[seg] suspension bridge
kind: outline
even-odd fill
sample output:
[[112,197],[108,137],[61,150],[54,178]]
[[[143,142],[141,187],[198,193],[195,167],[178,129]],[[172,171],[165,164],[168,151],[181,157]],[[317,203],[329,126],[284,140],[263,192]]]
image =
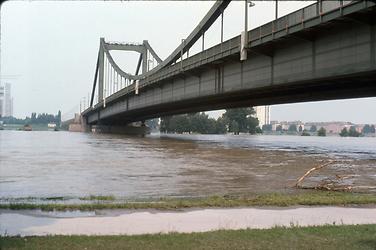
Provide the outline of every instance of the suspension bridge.
[[[86,125],[121,126],[137,121],[176,114],[239,107],[311,101],[351,98],[376,96],[376,5],[374,1],[319,0],[313,4],[248,31],[246,20],[244,32],[229,40],[223,41],[223,15],[230,1],[217,1],[187,38],[164,60],[160,59],[147,40],[140,44],[112,43],[101,37],[91,97],[89,107],[81,114]],[[120,68],[111,55],[111,50],[122,50],[135,51],[140,54],[135,74],[125,72]],[[205,48],[205,33],[217,18],[221,18],[221,43],[211,48]],[[189,50],[196,43],[202,43],[202,52],[189,56]],[[155,67],[149,67],[149,59],[156,61]],[[245,2],[245,18],[249,6]]]

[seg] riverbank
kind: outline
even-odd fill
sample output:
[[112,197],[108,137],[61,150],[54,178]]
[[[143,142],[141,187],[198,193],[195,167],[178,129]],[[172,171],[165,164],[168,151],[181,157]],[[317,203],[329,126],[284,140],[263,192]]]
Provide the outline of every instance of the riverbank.
[[201,233],[182,234],[178,233],[150,235],[130,236],[55,236],[33,237],[0,237],[0,243],[1,249],[52,249],[56,250],[60,249],[64,250],[85,249],[140,249],[144,250],[153,249],[224,249],[327,249],[363,249],[375,249],[376,225],[328,226],[310,227],[304,227],[278,228],[259,230],[255,229],[237,230],[224,230]]
[[261,208],[219,208],[197,209],[182,209],[178,211],[163,211],[150,209],[140,210],[101,210],[93,212],[44,212],[36,210],[21,210],[17,211],[7,210],[0,210],[0,235],[19,236],[77,235],[135,235],[169,233],[177,232],[182,233],[205,232],[216,230],[263,229],[278,227],[304,226],[337,225],[376,224],[376,207],[365,208],[325,206],[325,207],[299,207],[284,208],[273,207]]
[[13,200],[0,204],[0,209],[20,210],[31,209],[39,209],[43,211],[64,211],[73,210],[90,211],[104,209],[145,209],[174,210],[188,208],[219,208],[269,206],[283,207],[303,205],[306,206],[327,206],[376,205],[376,194],[343,192],[311,191],[297,193],[280,193],[252,194],[245,196],[215,196],[200,198],[163,198],[154,200],[142,201],[121,201],[112,196],[92,196],[79,198],[87,203],[65,204],[63,198],[61,200],[57,197],[49,199],[51,203],[24,203],[25,199],[19,199],[23,202],[17,202],[18,199]]

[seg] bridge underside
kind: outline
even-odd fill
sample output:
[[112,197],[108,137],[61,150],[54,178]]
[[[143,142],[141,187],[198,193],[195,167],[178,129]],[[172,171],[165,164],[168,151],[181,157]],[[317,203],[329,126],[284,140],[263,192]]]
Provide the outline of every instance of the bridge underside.
[[376,95],[376,84],[374,79],[376,78],[376,71],[360,74],[354,74],[343,78],[321,79],[316,81],[304,82],[294,84],[279,86],[273,86],[256,89],[236,91],[220,95],[214,95],[173,102],[165,104],[154,105],[143,108],[125,112],[119,113],[115,116],[100,119],[100,124],[109,124],[124,125],[130,122],[145,120],[153,118],[186,113],[231,108],[253,106],[301,102],[352,98],[367,97],[372,97]]
[[300,102],[376,96],[376,27],[375,23],[376,9],[374,7],[356,13],[313,25],[298,32],[290,33],[286,30],[286,35],[275,38],[263,43],[256,41],[251,42],[248,60],[240,62],[238,47],[234,52],[215,60],[210,60],[195,67],[183,67],[180,72],[143,87],[138,95],[128,90],[121,91],[108,100],[106,109],[101,102],[92,110],[88,111],[85,115],[89,124],[103,124],[120,125],[135,121],[176,114],[239,107]]

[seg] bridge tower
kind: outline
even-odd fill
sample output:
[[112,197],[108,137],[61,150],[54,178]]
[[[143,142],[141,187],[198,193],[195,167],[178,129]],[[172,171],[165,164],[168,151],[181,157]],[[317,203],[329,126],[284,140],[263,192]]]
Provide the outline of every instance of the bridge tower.
[[[100,38],[100,42],[96,68],[91,99],[90,106],[92,107],[94,102],[96,85],[98,81],[98,102],[104,101],[106,97],[134,83],[138,80],[142,79],[142,75],[146,74],[150,69],[148,64],[150,55],[151,58],[156,60],[157,64],[161,63],[162,61],[151,46],[147,40],[144,40],[142,44],[128,43],[106,42],[104,38]],[[116,64],[110,52],[111,50],[120,51],[132,51],[137,52],[140,54],[135,74],[126,73]],[[141,75],[140,73],[141,68]]]

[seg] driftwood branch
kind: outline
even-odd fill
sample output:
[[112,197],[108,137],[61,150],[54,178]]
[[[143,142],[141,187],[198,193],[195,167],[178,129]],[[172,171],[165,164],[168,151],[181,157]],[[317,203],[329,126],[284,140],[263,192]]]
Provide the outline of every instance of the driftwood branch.
[[324,179],[318,184],[312,187],[303,186],[301,185],[305,178],[314,172],[334,163],[338,161],[331,160],[327,162],[312,168],[305,173],[304,175],[299,178],[294,186],[294,187],[302,189],[312,189],[316,190],[335,191],[342,191],[363,190],[367,190],[376,189],[376,186],[360,186],[344,185],[343,181],[350,178],[353,178],[353,175],[349,174],[347,175],[343,175],[335,174],[334,178],[332,178],[328,177]]
[[295,187],[299,187],[299,184],[309,175],[313,172],[329,165],[333,163],[334,163],[334,161],[330,161],[328,162],[327,162],[318,166],[312,168],[306,172],[303,176],[299,178],[295,185]]

